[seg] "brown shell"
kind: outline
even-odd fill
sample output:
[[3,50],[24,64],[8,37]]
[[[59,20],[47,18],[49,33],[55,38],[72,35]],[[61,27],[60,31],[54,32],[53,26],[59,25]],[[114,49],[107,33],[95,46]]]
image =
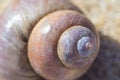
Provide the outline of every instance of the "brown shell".
[[[31,63],[31,64],[36,72],[43,77],[50,80],[73,80],[77,78],[87,71],[91,64],[94,60],[97,54],[98,50],[99,43],[98,38],[97,39],[96,44],[95,44],[97,48],[95,48],[95,51],[93,55],[88,58],[85,59],[85,61],[78,65],[82,65],[78,68],[74,68],[70,69],[71,68],[67,67],[64,65],[63,64],[59,58],[60,54],[59,56],[57,52],[58,41],[62,33],[67,29],[74,25],[77,25],[84,26],[90,29],[95,35],[97,37],[98,37],[93,25],[86,17],[79,13],[71,10],[60,10],[48,15],[49,16],[44,17],[36,26],[32,32],[29,40],[28,51],[29,55],[29,59]],[[70,35],[73,36],[77,36],[75,35]],[[83,34],[78,34],[81,35]],[[75,57],[77,56],[72,56]]]
[[[38,76],[31,66],[29,62],[28,55],[27,56],[28,48],[27,48],[29,37],[30,35],[32,30],[35,26],[42,18],[50,13],[60,10],[75,10],[81,12],[78,8],[66,0],[14,0],[2,14],[1,16],[0,14],[0,79],[3,80],[40,80],[40,76]],[[89,28],[92,29],[96,36],[98,39],[98,37],[94,28],[94,27]],[[82,22],[83,24],[87,25],[86,23]],[[53,16],[54,19],[53,20],[57,19]],[[71,75],[74,74],[73,72]]]

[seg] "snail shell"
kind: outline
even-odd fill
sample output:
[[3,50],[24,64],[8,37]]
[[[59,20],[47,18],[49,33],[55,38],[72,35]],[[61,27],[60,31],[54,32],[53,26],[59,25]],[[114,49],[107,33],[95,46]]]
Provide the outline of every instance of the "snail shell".
[[99,38],[94,26],[81,12],[76,6],[72,5],[69,1],[61,0],[15,0],[3,13],[0,17],[0,79],[3,80],[40,80],[40,76],[48,80],[73,80],[79,77],[85,73],[95,59],[97,55],[99,47]]

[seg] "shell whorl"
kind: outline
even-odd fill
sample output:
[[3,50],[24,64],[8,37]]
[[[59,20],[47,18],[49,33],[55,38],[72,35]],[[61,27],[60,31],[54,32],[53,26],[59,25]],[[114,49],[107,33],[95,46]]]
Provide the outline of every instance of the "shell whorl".
[[[67,80],[71,80],[75,79],[81,75],[86,72],[86,71],[94,60],[97,55],[98,50],[99,46],[99,38],[94,26],[85,16],[80,13],[81,11],[75,6],[66,0],[13,0],[15,1],[11,4],[9,6],[3,13],[0,17],[0,79],[5,80],[37,80],[41,78],[38,75],[38,74],[46,79],[51,80],[60,80],[62,79]],[[94,35],[92,39],[94,40],[94,36],[95,38],[95,43],[90,44],[86,43],[86,46],[89,48],[95,44],[97,48],[95,48],[95,53],[87,54],[87,56],[80,52],[83,49],[78,45],[78,50],[80,54],[83,58],[82,57],[83,61],[89,61],[85,63],[85,66],[82,66],[74,67],[73,64],[68,64],[60,62],[61,58],[64,61],[59,55],[63,55],[64,54],[57,54],[58,51],[58,53],[62,50],[61,49],[58,44],[61,44],[61,39],[59,42],[59,38],[61,38],[61,34],[68,28],[72,27],[70,26],[85,27],[91,31]],[[37,54],[31,51],[35,51],[35,47],[39,48],[40,46],[41,51],[40,52],[47,50],[51,52],[49,53],[56,52],[53,54],[46,54],[49,56],[47,56],[42,53],[43,54],[39,56],[35,55],[35,56],[31,54]],[[40,38],[41,41],[47,40],[47,41],[40,44],[37,44],[37,42]],[[36,39],[34,43],[30,43],[33,40],[32,35],[34,37],[38,37],[38,40]],[[46,35],[51,29],[53,29],[52,32],[56,35],[54,36],[52,35],[50,31],[50,34]],[[38,65],[38,67],[34,66],[37,62],[41,62],[39,63],[41,66]],[[32,46],[30,46],[35,43],[38,45]],[[56,28],[52,27],[50,26],[55,26],[56,24]],[[34,30],[42,30],[38,32]],[[88,40],[86,41],[90,42],[92,40],[90,38],[90,41]],[[81,41],[78,41],[78,44],[80,43],[81,45]],[[37,33],[42,33],[38,36]],[[34,60],[35,59],[38,61],[34,62]],[[41,24],[44,27],[40,27]],[[38,26],[41,29],[37,29]],[[46,49],[45,45],[48,45]],[[42,58],[46,56],[46,59]],[[40,71],[39,73],[39,69],[43,69]],[[78,72],[78,67],[80,68]],[[62,18],[58,17],[61,16]],[[30,36],[30,41],[29,39]],[[53,42],[48,42],[51,41]],[[87,69],[82,69],[85,68]]]
[[[97,54],[98,49],[97,46],[98,46],[97,34],[94,33],[93,24],[83,15],[78,12],[70,10],[60,10],[50,14],[42,19],[36,26],[33,30],[30,37],[28,47],[28,53],[31,64],[36,72],[40,75],[47,79],[54,80],[62,80],[60,79],[69,80],[73,80],[77,78],[87,71],[87,70],[91,64],[94,60]],[[91,48],[84,50],[84,45],[86,45],[87,46],[91,44]],[[82,42],[81,44],[81,40],[83,40]],[[84,41],[83,39],[84,37]],[[82,49],[81,47],[82,45]]]

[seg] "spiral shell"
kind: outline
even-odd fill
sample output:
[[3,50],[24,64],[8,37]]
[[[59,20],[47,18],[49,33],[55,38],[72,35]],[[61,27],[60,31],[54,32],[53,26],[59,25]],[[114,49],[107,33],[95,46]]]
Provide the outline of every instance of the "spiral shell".
[[[73,80],[85,73],[92,63],[97,55],[98,50],[99,46],[99,39],[98,34],[95,29],[93,24],[82,14],[80,13],[81,11],[75,6],[68,1],[62,0],[15,0],[3,13],[0,17],[0,79],[3,80],[40,80],[40,76],[41,76],[46,79],[51,80]],[[68,39],[77,37],[74,41],[69,44],[66,39],[64,40],[65,36],[63,35],[74,32],[74,35],[71,34],[71,37],[66,38]],[[68,44],[69,45],[76,44],[72,47],[70,46],[71,49],[68,49],[68,52],[64,49],[69,48]],[[84,52],[83,48],[85,47],[87,51]],[[66,41],[65,44],[62,42]],[[82,43],[82,39],[84,42]],[[80,45],[82,44],[82,47]],[[70,50],[71,53],[69,53]]]

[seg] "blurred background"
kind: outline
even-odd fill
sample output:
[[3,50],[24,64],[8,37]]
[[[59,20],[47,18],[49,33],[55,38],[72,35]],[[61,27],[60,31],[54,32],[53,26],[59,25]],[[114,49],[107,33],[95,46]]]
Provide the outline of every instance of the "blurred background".
[[[78,79],[79,80],[120,80],[120,0],[69,0],[72,2],[80,8],[94,24],[100,35],[100,39],[101,43],[100,46],[99,54],[97,58],[91,67],[85,75]],[[0,0],[0,15],[2,12],[6,7],[12,0]]]

